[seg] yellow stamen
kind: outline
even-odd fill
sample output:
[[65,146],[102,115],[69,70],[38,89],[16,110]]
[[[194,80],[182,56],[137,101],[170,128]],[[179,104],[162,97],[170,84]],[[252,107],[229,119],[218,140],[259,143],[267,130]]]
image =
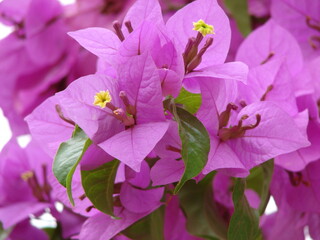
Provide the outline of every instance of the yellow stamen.
[[203,36],[204,37],[208,34],[215,34],[214,29],[215,28],[211,25],[207,24],[201,19],[199,21],[195,22],[193,22],[193,26],[194,26],[193,30],[195,30],[201,33]]
[[21,174],[21,178],[25,181],[29,181],[27,180],[31,178],[34,176],[34,173],[31,171],[27,171]]
[[93,104],[97,106],[100,106],[101,108],[105,108],[107,103],[110,103],[112,99],[112,98],[109,91],[108,90],[106,91],[101,91],[95,94],[97,95],[94,96],[94,100]]

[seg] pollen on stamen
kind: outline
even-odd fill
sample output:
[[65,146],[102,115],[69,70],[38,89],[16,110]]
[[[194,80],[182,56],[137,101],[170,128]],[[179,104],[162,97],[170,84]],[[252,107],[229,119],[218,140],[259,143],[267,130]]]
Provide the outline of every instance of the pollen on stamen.
[[21,174],[21,178],[25,181],[29,181],[27,180],[31,178],[34,176],[34,173],[31,171],[27,171]]
[[97,95],[94,96],[94,100],[93,104],[97,106],[100,106],[101,108],[105,108],[107,103],[110,103],[112,99],[112,98],[109,91],[108,90],[106,91],[101,91],[95,94]]
[[195,30],[201,33],[203,36],[204,37],[209,34],[215,34],[213,25],[210,25],[206,23],[201,19],[199,21],[195,22],[193,22],[193,26],[194,26],[193,30]]

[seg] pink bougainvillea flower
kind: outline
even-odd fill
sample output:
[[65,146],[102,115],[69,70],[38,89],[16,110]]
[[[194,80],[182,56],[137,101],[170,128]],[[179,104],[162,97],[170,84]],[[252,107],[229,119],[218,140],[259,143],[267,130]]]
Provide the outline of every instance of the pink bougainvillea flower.
[[272,1],[271,12],[272,18],[282,26],[288,30],[296,39],[300,45],[304,54],[305,58],[311,58],[319,56],[320,42],[320,4],[318,0],[313,0],[306,2],[302,2],[298,0],[282,0],[278,1]]
[[263,216],[260,223],[263,233],[263,235],[266,240],[270,240],[275,239],[279,237],[284,240],[289,240],[293,239],[298,240],[305,240],[304,230],[306,219],[301,212],[294,211],[288,207],[286,208],[280,208],[277,212],[270,215]]
[[[0,41],[0,58],[4,64],[0,68],[0,78],[2,87],[0,90],[1,107],[9,121],[14,135],[20,135],[28,132],[26,125],[23,121],[23,118],[48,97],[53,95],[57,91],[63,90],[69,82],[81,75],[93,72],[95,60],[86,54],[80,54],[78,48],[66,34],[67,28],[62,15],[63,11],[62,7],[58,1],[54,0],[47,1],[44,8],[43,1],[36,0],[26,1],[26,9],[17,13],[14,4],[7,4],[11,1],[2,1],[0,7],[1,15],[16,28],[8,37]],[[83,65],[83,58],[90,60]]]
[[[297,97],[297,102],[299,107],[301,111],[305,109],[309,109],[309,114],[311,119],[319,122],[319,114],[320,92],[320,84],[318,80],[320,77],[319,68],[320,60],[320,56],[310,61],[306,62],[305,66],[301,74],[296,77],[295,85],[296,93],[298,92]],[[303,88],[302,85],[307,85],[307,88]],[[302,91],[298,91],[302,89]]]
[[319,171],[320,163],[318,160],[307,165],[303,171],[295,172],[287,171],[279,167],[277,169],[274,173],[279,175],[279,177],[275,177],[273,184],[277,184],[282,178],[283,184],[283,192],[281,193],[276,192],[276,186],[272,185],[271,190],[274,195],[277,201],[285,201],[279,204],[288,204],[292,209],[303,212],[314,212],[319,213],[320,211],[319,203],[320,195],[319,189],[320,179],[317,173]]
[[[0,189],[1,193],[0,214],[4,228],[8,228],[21,221],[28,218],[30,213],[36,213],[51,205],[48,202],[51,196],[43,189],[37,189],[38,184],[39,185],[45,184],[43,177],[44,176],[42,171],[47,169],[42,169],[42,163],[47,168],[47,164],[50,162],[50,158],[45,155],[40,160],[36,152],[36,148],[30,149],[32,148],[32,144],[25,150],[20,148],[20,147],[15,140],[11,140],[5,147],[1,153],[0,169],[1,171],[1,185]],[[32,156],[28,156],[29,151],[33,149]],[[12,215],[11,216],[13,210],[17,213]]]
[[62,142],[68,140],[72,135],[74,128],[74,124],[63,111],[61,107],[58,103],[57,97],[53,96],[48,99],[35,109],[26,119],[32,136],[37,142],[41,143],[42,148],[50,157],[54,157],[59,147]]
[[[23,12],[24,16],[20,13],[19,19],[13,15],[13,19],[11,18],[10,11],[5,11],[18,9],[13,4],[8,6],[7,0],[2,3],[5,6],[2,14],[3,18],[11,22],[17,29],[14,34],[23,41],[25,41],[25,45],[29,56],[33,62],[39,65],[44,65],[52,63],[56,61],[60,58],[62,49],[64,49],[66,42],[65,30],[66,30],[62,20],[59,15],[61,15],[63,10],[59,2],[55,0],[50,0],[46,2],[46,6],[44,9],[42,0],[33,0],[29,1],[26,1],[26,8]],[[57,33],[52,36],[51,31]]]
[[[32,213],[36,216],[42,213],[48,208],[52,212],[56,211],[54,204],[56,200],[55,196],[52,192],[52,188],[49,182],[49,176],[52,175],[51,170],[51,159],[41,150],[36,142],[31,141],[25,149],[20,148],[13,138],[5,147],[1,153],[0,158],[0,221],[2,222],[4,229],[13,228],[12,234],[12,239],[15,239],[14,236],[19,236],[19,232],[26,234],[26,238],[34,236],[44,236],[31,226],[29,217]],[[66,235],[63,235],[67,238],[72,237],[67,233],[75,234],[79,233],[79,228],[77,224],[82,223],[84,219],[70,212],[70,216],[72,216],[72,221],[65,218],[64,222],[61,226]],[[58,219],[61,219],[61,213],[54,214]],[[68,232],[67,229],[78,229],[74,232]],[[42,237],[38,239],[48,239]]]
[[268,239],[273,239],[279,236],[283,239],[305,239],[303,232],[304,228],[308,226],[311,237],[316,239],[319,232],[319,192],[319,178],[317,173],[319,170],[319,161],[308,164],[304,171],[294,172],[285,170],[280,167],[275,167],[272,181],[270,191],[276,202],[278,208],[278,212],[263,217],[261,223],[264,235]]
[[102,213],[96,213],[87,220],[82,227],[79,237],[80,240],[89,239],[110,239],[140,219],[149,214],[162,205],[161,201],[164,191],[164,187],[153,188],[149,189],[150,177],[148,164],[143,162],[140,173],[134,173],[128,168],[126,172],[124,181],[119,183],[121,186],[119,194],[114,194],[117,204],[114,208],[114,213],[117,218],[114,218]]
[[317,123],[313,121],[309,121],[307,129],[308,140],[310,141],[311,145],[307,147],[303,148],[300,149],[294,152],[283,155],[281,155],[275,158],[275,163],[280,166],[290,171],[294,171],[294,172],[303,170],[307,164],[308,165],[311,162],[318,160],[320,157],[320,138],[319,140],[320,128],[319,123]]
[[166,25],[169,37],[173,40],[179,53],[183,56],[185,65],[185,74],[184,84],[187,89],[193,92],[199,92],[199,87],[196,79],[199,77],[231,79],[245,82],[247,74],[247,66],[240,62],[232,62],[224,64],[229,49],[231,36],[230,27],[228,18],[216,1],[206,0],[200,0],[189,4],[177,12],[167,21]]
[[242,61],[247,64],[250,68],[258,66],[263,64],[267,62],[272,59],[284,58],[285,64],[290,73],[294,76],[302,70],[303,62],[301,51],[299,46],[294,37],[285,29],[279,25],[272,19],[257,29],[248,36],[243,42],[239,48],[236,58],[237,61]]
[[[100,28],[90,28],[70,33],[81,45],[98,56],[107,65],[116,62],[117,56],[129,56],[136,55],[145,51],[150,52],[159,70],[160,80],[163,86],[164,95],[170,94],[176,96],[180,89],[183,77],[190,79],[184,83],[191,88],[198,89],[194,79],[199,76],[204,77],[224,78],[237,80],[246,82],[247,68],[245,64],[237,62],[223,65],[227,54],[230,43],[230,29],[228,19],[218,4],[214,1],[201,0],[190,4],[178,11],[170,18],[165,26],[163,22],[160,6],[158,2],[154,0],[140,0],[135,3],[129,11],[124,20],[124,27],[117,23],[114,24],[116,34],[109,30]],[[196,28],[201,32],[194,31],[192,23],[201,21],[212,30],[203,35],[200,28]],[[208,37],[217,31],[217,33],[214,38]],[[207,25],[204,21],[209,21]],[[214,27],[210,25],[214,23]]]
[[317,213],[309,213],[297,211],[293,209],[288,206],[284,206],[275,213],[268,215],[262,217],[260,223],[263,233],[265,239],[270,240],[274,239],[279,237],[284,240],[290,240],[294,239],[299,240],[306,240],[305,229],[308,228],[308,232],[311,239],[316,239],[319,237],[320,215]]
[[[201,90],[203,98],[201,107],[198,113],[198,117],[206,127],[210,135],[211,147],[207,164],[203,171],[205,174],[213,170],[220,169],[229,174],[242,177],[248,175],[248,170],[272,158],[282,154],[291,152],[310,144],[303,133],[299,129],[293,118],[284,111],[271,102],[256,102],[246,106],[238,112],[235,111],[240,108],[231,102],[236,96],[230,93],[235,90],[233,86],[221,81],[220,86],[209,81],[201,81]],[[232,117],[234,115],[238,117]]]
[[[132,6],[126,15],[124,19],[122,28],[120,23],[116,21],[113,26],[115,32],[104,28],[90,28],[68,33],[76,40],[85,48],[100,58],[104,61],[112,65],[114,55],[116,55],[121,43],[132,32],[139,27],[145,21],[152,22],[156,26],[162,22],[161,11],[160,6],[157,0],[139,0]],[[156,31],[156,29],[152,29],[150,30]]]
[[182,149],[181,141],[179,135],[177,122],[171,120],[169,127],[166,133],[156,146],[154,150],[156,154],[160,159],[152,166],[150,174],[153,186],[161,185],[165,185],[171,183],[179,181],[182,175],[185,168],[184,163],[181,157],[181,147]]
[[270,101],[272,102],[293,116],[298,113],[298,108],[297,106],[294,87],[292,85],[292,76],[288,70],[284,58],[276,58],[272,59],[264,64],[253,67],[249,70],[247,85],[239,83],[238,88],[239,90],[238,103],[244,106],[244,105],[260,101]]
[[[320,58],[318,57],[306,63],[301,75],[300,73],[297,77],[295,82],[299,82],[295,87],[298,91],[297,104],[300,111],[305,111],[307,108],[309,117],[308,121],[307,132],[308,138],[311,143],[310,147],[303,148],[295,152],[280,156],[275,159],[275,163],[290,171],[300,171],[304,169],[309,163],[317,160],[320,158],[320,146],[319,137],[320,132],[319,117],[319,107],[320,92],[319,81],[316,80],[320,77],[319,73],[318,68],[320,62]],[[308,90],[303,91],[303,88],[297,87],[303,85],[303,81],[309,83]]]
[[121,70],[118,81],[103,75],[93,75],[84,77],[71,84],[66,90],[57,95],[61,105],[71,119],[82,128],[91,139],[110,155],[118,159],[136,171],[139,171],[142,160],[150,153],[156,144],[162,137],[168,128],[168,124],[165,120],[162,103],[162,96],[159,77],[151,57],[147,54],[133,57]]
[[[135,3],[126,15],[122,28],[118,22],[114,23],[115,33],[107,29],[99,28],[91,28],[69,33],[74,38],[84,47],[99,57],[100,65],[99,69],[112,65],[120,61],[123,65],[128,57],[136,56],[143,53],[148,52],[152,55],[159,72],[160,80],[164,95],[170,94],[176,97],[180,90],[184,72],[182,58],[177,52],[171,40],[165,35],[163,22],[160,7],[158,1],[152,1],[140,0]],[[146,14],[141,14],[142,11]]]

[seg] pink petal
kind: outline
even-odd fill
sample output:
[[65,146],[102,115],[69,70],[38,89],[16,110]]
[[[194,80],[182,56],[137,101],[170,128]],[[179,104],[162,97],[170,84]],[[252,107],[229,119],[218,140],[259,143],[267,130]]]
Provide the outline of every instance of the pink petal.
[[[125,17],[123,22],[130,21],[133,27],[133,29],[136,29],[142,22],[146,20],[150,22],[152,22],[157,25],[162,25],[163,23],[161,8],[158,1],[156,0],[137,0],[132,6],[129,10]],[[124,33],[125,31],[126,33],[125,28],[123,27]]]
[[164,185],[175,182],[178,182],[183,174],[185,166],[182,160],[178,161],[174,159],[159,159],[152,168],[151,171],[151,179],[153,183],[152,186]]
[[245,83],[247,82],[248,69],[247,65],[241,62],[230,62],[228,63],[220,64],[208,66],[204,68],[198,69],[186,75],[185,80],[184,78],[184,83],[190,79],[196,79],[200,77],[219,79],[234,80]]
[[142,213],[151,211],[151,210],[157,208],[155,207],[162,203],[160,201],[163,195],[164,191],[164,187],[151,189],[147,190],[143,190],[136,188],[129,184],[125,182],[123,184],[121,188],[120,195],[120,200],[123,206],[129,211],[135,213]]
[[156,122],[152,123],[149,123],[137,125],[133,127],[119,133],[99,144],[101,148],[114,157],[127,165],[137,172],[141,171],[140,170],[141,163],[145,157],[149,154],[158,142],[163,136],[167,130],[169,123],[165,122]]
[[207,163],[203,170],[203,174],[207,174],[214,170],[219,170],[225,174],[237,177],[244,177],[250,174],[239,158],[230,146],[226,143],[222,142],[216,137],[210,137],[210,150]]
[[298,73],[302,68],[303,62],[300,48],[298,44],[291,34],[286,30],[280,26],[272,19],[265,24],[250,34],[245,40],[239,48],[236,58],[239,61],[243,61],[251,68],[259,65],[268,58],[269,54],[271,53],[275,54],[269,59],[285,58],[286,65],[288,68],[290,73],[294,75]]
[[305,147],[310,145],[310,142],[306,138],[304,133],[303,135],[294,120],[294,119],[281,109],[270,102],[258,102],[249,105],[241,110],[238,116],[238,121],[244,115],[249,115],[248,119],[244,120],[244,125],[256,123],[256,114],[261,114],[261,122],[256,128],[246,131],[245,136],[240,138],[234,139],[228,141],[245,166],[249,169],[265,161],[282,154],[292,152],[300,148]]
[[18,203],[14,203],[10,205],[4,207],[0,207],[0,219],[2,223],[4,228],[6,229],[28,218],[30,214],[35,214],[46,208],[50,206],[51,205],[47,203],[29,202],[20,202]]
[[110,64],[113,62],[113,58],[117,53],[119,47],[121,43],[115,33],[107,29],[103,28],[99,28],[95,27],[96,28],[89,28],[80,30],[73,32],[67,33],[78,42],[82,46],[100,58],[102,58]]
[[58,148],[62,142],[67,140],[71,137],[74,127],[73,125],[62,120],[59,116],[55,109],[55,105],[58,104],[57,97],[53,96],[45,101],[28,116],[26,120],[29,126],[30,131],[34,139],[42,145],[44,150],[50,155],[48,156],[54,157]]
[[225,81],[221,79],[211,79],[206,78],[199,80],[199,82],[201,89],[202,99],[202,103],[200,108],[198,111],[197,116],[199,119],[204,124],[208,131],[212,135],[217,135],[218,130],[219,126],[219,114],[226,110],[227,105],[231,102],[235,101],[237,93],[237,85],[235,81]]
[[205,21],[206,23],[214,26],[215,35],[209,35],[205,37],[200,46],[200,49],[208,37],[213,37],[214,41],[203,56],[202,61],[199,68],[222,63],[225,61],[229,49],[231,36],[229,21],[223,10],[221,9],[216,0],[199,0],[191,3],[176,12],[167,22],[168,33],[174,41],[177,48],[180,53],[183,53],[185,47],[189,38],[192,37],[196,37],[197,32],[193,30],[193,22],[197,22],[201,19]]
[[94,96],[99,92],[108,90],[112,98],[111,103],[115,106],[121,106],[119,100],[119,92],[117,83],[115,79],[110,78],[105,75],[88,75],[77,80],[71,83],[66,90],[60,92],[56,95],[59,100],[61,106],[66,114],[87,134],[90,139],[97,143],[100,143],[123,129],[125,127],[116,118],[111,115],[111,110],[107,108],[103,109],[93,104]]
[[143,161],[141,165],[141,169],[139,173],[138,173],[134,171],[128,167],[125,167],[126,180],[131,184],[137,187],[143,188],[147,188],[149,186],[150,182],[150,168],[147,162],[145,161]]
[[114,219],[107,215],[102,213],[99,213],[92,217],[87,220],[83,225],[80,233],[79,240],[101,240],[110,239],[120,232],[128,227],[137,221],[150,213],[160,206],[160,203],[148,212],[142,213],[133,213],[125,209],[117,208],[115,211],[116,215],[121,219]]
[[125,91],[128,97],[131,104],[136,107],[137,115],[136,120],[137,124],[147,123],[153,121],[161,121],[165,120],[165,117],[163,111],[162,95],[158,71],[150,55],[146,54],[142,54],[142,55],[131,57],[126,61],[124,65],[119,71],[119,87],[120,91]]

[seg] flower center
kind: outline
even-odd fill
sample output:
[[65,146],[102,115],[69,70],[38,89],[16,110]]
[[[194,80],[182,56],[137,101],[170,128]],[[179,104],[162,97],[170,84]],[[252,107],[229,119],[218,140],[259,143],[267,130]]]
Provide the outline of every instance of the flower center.
[[223,141],[228,141],[226,140],[233,139],[243,137],[247,130],[253,129],[257,127],[260,123],[261,119],[261,115],[260,114],[256,114],[256,122],[255,124],[245,125],[243,127],[243,121],[249,117],[248,115],[243,115],[236,126],[225,127],[229,124],[228,123],[231,115],[231,110],[237,110],[238,108],[239,107],[232,103],[229,103],[226,108],[226,110],[222,112],[219,116],[219,129],[218,134],[219,138]]
[[[120,41],[124,41],[125,39],[124,35],[122,31],[120,22],[118,21],[114,21],[113,23],[113,27],[115,31],[115,32],[118,37]],[[132,21],[127,21],[124,23],[129,33],[133,32],[133,28],[131,22]]]
[[193,26],[194,26],[193,30],[195,30],[201,33],[203,36],[204,37],[209,34],[215,34],[214,31],[214,27],[212,25],[206,24],[201,18],[199,21],[195,22],[193,22]]
[[303,175],[302,172],[297,172],[285,171],[288,173],[291,185],[296,187],[300,185],[301,183],[308,187],[309,185],[310,187],[310,182],[303,179]]
[[[306,16],[306,23],[308,27],[314,30],[315,30],[320,33],[320,23],[319,21],[314,19],[309,16]],[[311,47],[315,50],[317,50],[319,48],[320,44],[320,34],[318,35],[314,35],[309,37],[308,41]]]
[[123,102],[126,108],[124,109],[117,107],[115,107],[112,103],[112,98],[110,93],[107,89],[106,91],[101,91],[97,93],[94,97],[94,101],[93,104],[101,108],[108,108],[112,111],[112,115],[117,119],[121,121],[126,127],[130,127],[134,125],[135,123],[136,108],[132,105],[131,105],[129,100],[125,92],[124,91],[120,91],[119,96],[120,98]]
[[203,55],[212,44],[213,42],[213,38],[211,37],[207,39],[203,47],[199,50],[198,49],[200,44],[205,36],[209,34],[215,34],[214,31],[214,27],[211,25],[207,24],[202,20],[201,19],[197,22],[193,22],[194,28],[192,29],[198,31],[196,38],[191,38],[189,39],[184,51],[183,56],[185,68],[185,72],[187,73],[191,72],[201,63]]
[[42,165],[42,173],[44,181],[43,185],[40,185],[40,184],[36,175],[34,171],[27,171],[21,174],[21,179],[28,183],[29,186],[32,190],[32,192],[35,198],[36,198],[41,202],[45,202],[50,201],[50,197],[51,187],[48,182],[47,179],[47,167],[44,165]]
[[112,98],[108,90],[106,91],[101,91],[97,93],[94,97],[94,102],[93,104],[97,106],[100,106],[101,108],[105,108],[107,104],[111,102]]

